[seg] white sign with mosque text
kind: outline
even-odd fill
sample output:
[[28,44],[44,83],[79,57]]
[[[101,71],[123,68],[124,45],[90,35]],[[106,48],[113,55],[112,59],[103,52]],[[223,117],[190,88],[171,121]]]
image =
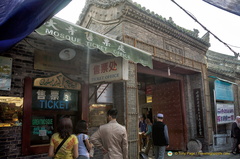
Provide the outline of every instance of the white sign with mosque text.
[[110,82],[122,81],[123,80],[128,80],[128,61],[123,59],[124,58],[113,58],[115,59],[110,59],[95,63],[91,64],[90,67],[89,79],[89,83]]

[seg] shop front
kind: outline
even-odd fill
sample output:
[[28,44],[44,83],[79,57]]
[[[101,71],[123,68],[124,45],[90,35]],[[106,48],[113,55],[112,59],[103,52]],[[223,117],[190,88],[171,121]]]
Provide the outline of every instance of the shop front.
[[213,126],[212,137],[213,135],[213,151],[231,151],[232,147],[231,128],[232,124],[235,120],[235,119],[239,114],[239,73],[239,60],[236,56],[232,56],[209,50],[207,51],[208,71],[208,76],[210,92]]
[[[14,107],[12,103],[4,103],[5,99],[1,100],[1,126],[0,130],[2,133],[1,139],[4,151],[1,151],[0,157],[19,158],[47,158],[47,154],[50,137],[56,130],[56,125],[59,118],[64,115],[70,116],[75,124],[78,119],[88,120],[91,134],[100,125],[106,123],[106,113],[109,108],[116,107],[120,110],[120,115],[121,123],[126,123],[122,104],[124,91],[123,85],[129,78],[129,60],[133,63],[139,63],[143,65],[152,68],[152,62],[151,55],[145,52],[123,43],[80,27],[57,18],[52,18],[30,35],[15,46],[2,54],[1,59],[9,59],[9,63],[3,65],[8,67],[3,74],[5,75],[2,82],[0,94],[3,97],[18,97],[22,99],[22,105]],[[10,137],[13,141],[9,142]],[[18,120],[14,118],[17,115]]]

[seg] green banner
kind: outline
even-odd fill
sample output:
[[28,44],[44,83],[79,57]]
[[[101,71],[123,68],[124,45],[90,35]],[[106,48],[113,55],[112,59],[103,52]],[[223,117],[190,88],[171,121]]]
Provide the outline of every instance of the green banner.
[[42,26],[35,30],[38,34],[43,35],[50,35],[55,37],[56,39],[61,40],[67,40],[71,42],[76,45],[86,46],[89,48],[96,48],[100,50],[104,53],[110,53],[117,57],[121,57],[125,59],[133,62],[142,64],[143,66],[147,66],[151,68],[153,68],[152,60],[152,56],[148,53],[133,47],[124,43],[92,31],[87,29],[68,22],[67,22],[55,17],[53,17],[53,18],[43,24]]

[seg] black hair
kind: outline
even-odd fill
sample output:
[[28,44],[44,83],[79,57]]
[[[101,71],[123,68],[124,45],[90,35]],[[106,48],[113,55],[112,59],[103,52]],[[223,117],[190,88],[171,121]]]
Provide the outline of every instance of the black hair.
[[76,125],[75,129],[75,133],[78,134],[82,133],[87,134],[88,130],[87,129],[87,124],[85,120],[79,120]]
[[57,132],[59,133],[60,138],[65,139],[63,138],[69,137],[72,133],[73,126],[71,118],[68,116],[63,116],[61,117],[60,117],[57,128]]
[[107,115],[113,117],[111,118],[116,119],[118,112],[116,108],[111,108],[113,109],[108,110]]

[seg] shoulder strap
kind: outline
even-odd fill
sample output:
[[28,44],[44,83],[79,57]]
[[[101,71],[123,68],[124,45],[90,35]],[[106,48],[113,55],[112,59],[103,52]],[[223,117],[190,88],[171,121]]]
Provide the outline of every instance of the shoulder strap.
[[87,149],[85,138],[85,134],[83,134],[83,142],[88,152],[89,152],[88,147]]
[[58,151],[68,138],[67,136],[66,138],[64,138],[60,144],[58,146],[54,154],[57,154]]

